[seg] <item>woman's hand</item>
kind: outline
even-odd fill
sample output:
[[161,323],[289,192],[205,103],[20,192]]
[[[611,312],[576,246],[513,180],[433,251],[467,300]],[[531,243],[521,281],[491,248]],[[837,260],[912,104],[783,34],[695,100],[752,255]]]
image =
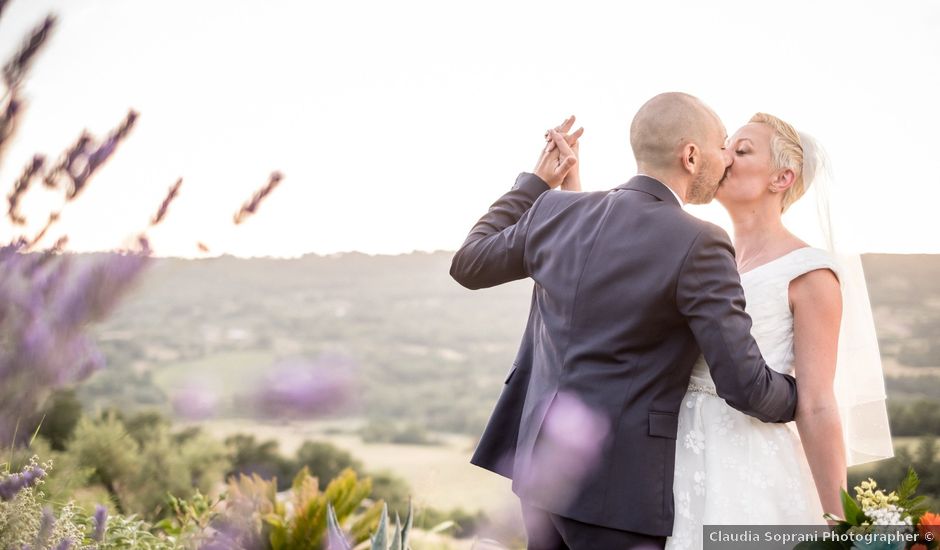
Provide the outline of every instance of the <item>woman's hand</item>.
[[539,177],[553,189],[561,185],[571,170],[576,167],[577,159],[575,154],[566,141],[562,134],[553,129],[548,132],[551,141],[544,147],[534,170],[534,174]]
[[[582,127],[572,133],[568,133],[573,126],[576,119],[574,114],[563,121],[563,123],[546,132],[545,139],[549,142],[548,149],[550,152],[554,147],[550,135],[552,130],[563,135],[565,141],[573,152],[577,160],[579,160],[579,138],[583,135],[584,129]],[[570,191],[581,191],[581,186],[579,170],[579,163],[577,163],[569,170],[559,189]]]

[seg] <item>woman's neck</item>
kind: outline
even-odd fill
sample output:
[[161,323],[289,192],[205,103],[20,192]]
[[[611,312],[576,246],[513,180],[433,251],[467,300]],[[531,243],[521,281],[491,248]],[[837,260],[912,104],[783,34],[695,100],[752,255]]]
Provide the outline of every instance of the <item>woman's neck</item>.
[[791,235],[783,225],[778,205],[764,205],[760,206],[749,206],[746,211],[730,212],[733,224],[734,234],[734,244],[739,270],[744,271],[773,259],[792,248]]

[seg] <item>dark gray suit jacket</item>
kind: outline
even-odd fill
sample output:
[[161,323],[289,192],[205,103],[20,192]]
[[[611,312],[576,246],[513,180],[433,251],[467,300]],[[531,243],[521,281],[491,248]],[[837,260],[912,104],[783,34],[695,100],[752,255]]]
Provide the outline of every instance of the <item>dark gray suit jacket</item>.
[[[734,408],[768,422],[791,422],[796,408],[796,381],[767,367],[753,338],[731,244],[724,230],[685,213],[668,188],[653,178],[638,176],[611,191],[587,193],[548,192],[549,186],[535,175],[523,173],[512,190],[499,199],[478,222],[452,261],[451,276],[464,286],[475,290],[531,276],[535,283],[530,316],[518,356],[472,462],[513,479],[513,489],[526,503],[582,522],[657,536],[671,535],[674,513],[672,489],[678,413],[696,358],[703,352],[720,396]],[[609,430],[599,446],[599,455],[586,474],[568,460],[557,460],[558,447],[544,443],[543,426],[559,394],[571,395],[606,420]],[[561,495],[552,482],[577,479],[577,486]]]

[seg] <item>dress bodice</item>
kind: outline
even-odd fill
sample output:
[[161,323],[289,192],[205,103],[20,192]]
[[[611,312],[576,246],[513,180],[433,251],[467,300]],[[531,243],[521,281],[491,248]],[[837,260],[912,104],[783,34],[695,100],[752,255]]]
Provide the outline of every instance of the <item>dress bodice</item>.
[[[753,322],[751,333],[758,345],[764,359],[770,368],[785,374],[794,375],[793,332],[793,318],[789,302],[789,283],[803,274],[819,269],[830,269],[838,276],[836,265],[829,252],[818,248],[804,247],[792,251],[741,275],[741,280],[746,302],[745,310],[751,317]],[[700,357],[693,368],[690,389],[714,394],[715,387],[704,358]]]

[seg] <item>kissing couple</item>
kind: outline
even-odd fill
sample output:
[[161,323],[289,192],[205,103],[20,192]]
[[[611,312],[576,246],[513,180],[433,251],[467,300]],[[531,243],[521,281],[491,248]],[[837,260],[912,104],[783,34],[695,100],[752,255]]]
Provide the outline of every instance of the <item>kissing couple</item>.
[[[511,478],[521,502],[529,549],[700,549],[705,524],[824,524],[824,513],[841,515],[840,490],[847,486],[847,466],[892,456],[880,358],[860,259],[836,252],[829,237],[824,248],[811,246],[786,228],[781,215],[826,177],[825,157],[812,139],[777,117],[760,112],[729,138],[718,115],[694,95],[664,92],[641,106],[630,125],[630,141],[639,174],[609,191],[580,192],[578,152],[583,129],[572,132],[573,116],[549,132],[533,173],[521,173],[511,190],[498,199],[475,225],[452,261],[451,276],[466,288],[479,289],[529,277],[534,281],[530,312],[520,349],[471,463]],[[684,211],[683,204],[705,204],[715,198],[727,209],[734,226],[733,245],[725,231]]]

